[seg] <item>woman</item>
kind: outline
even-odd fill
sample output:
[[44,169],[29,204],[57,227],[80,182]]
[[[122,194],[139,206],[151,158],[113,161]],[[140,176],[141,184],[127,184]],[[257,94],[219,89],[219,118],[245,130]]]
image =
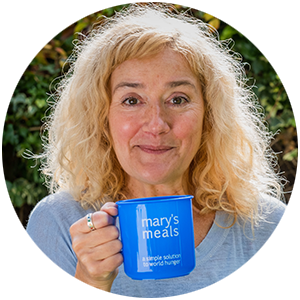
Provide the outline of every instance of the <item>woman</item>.
[[[177,295],[197,290],[218,281],[233,272],[247,261],[257,252],[272,233],[284,213],[284,206],[279,200],[281,196],[280,180],[272,168],[273,153],[269,147],[270,137],[259,116],[252,94],[244,84],[245,80],[242,65],[231,55],[229,50],[216,39],[207,25],[184,15],[170,15],[166,7],[133,5],[93,32],[74,52],[76,59],[70,72],[61,84],[57,94],[58,100],[48,124],[49,140],[45,147],[43,171],[49,178],[50,191],[55,192],[40,202],[31,214],[27,229],[31,237],[44,252],[64,270],[84,282],[100,289],[123,295],[142,297],[161,297]],[[190,275],[178,278],[152,281],[134,281],[125,275],[122,264],[121,244],[115,218],[118,213],[116,201],[125,199],[189,193],[194,196],[193,211],[197,266]],[[87,223],[86,216],[91,213],[93,219]]]

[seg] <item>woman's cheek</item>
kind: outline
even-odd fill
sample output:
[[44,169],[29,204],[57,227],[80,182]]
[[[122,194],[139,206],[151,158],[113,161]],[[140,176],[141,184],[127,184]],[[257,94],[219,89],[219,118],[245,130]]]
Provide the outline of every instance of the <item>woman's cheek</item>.
[[133,118],[127,118],[123,116],[121,115],[123,114],[118,114],[113,118],[111,119],[113,126],[111,126],[111,130],[114,142],[119,145],[121,149],[130,143],[130,141],[135,135],[138,130],[137,127],[137,122],[136,120],[135,122]]

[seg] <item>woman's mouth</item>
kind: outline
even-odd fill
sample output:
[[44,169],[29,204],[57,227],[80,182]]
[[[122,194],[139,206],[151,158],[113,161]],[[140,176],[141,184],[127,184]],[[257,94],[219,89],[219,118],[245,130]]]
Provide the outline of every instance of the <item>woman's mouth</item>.
[[137,145],[136,147],[140,148],[143,152],[151,154],[163,154],[173,149],[174,149],[174,147],[168,146],[161,146],[143,145]]

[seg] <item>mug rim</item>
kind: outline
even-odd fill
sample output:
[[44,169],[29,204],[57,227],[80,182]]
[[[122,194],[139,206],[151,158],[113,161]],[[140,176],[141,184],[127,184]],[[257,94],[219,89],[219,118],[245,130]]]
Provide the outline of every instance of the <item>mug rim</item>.
[[139,204],[145,204],[145,202],[150,203],[152,203],[159,202],[159,203],[168,201],[173,200],[189,200],[195,197],[191,195],[169,195],[167,196],[148,197],[141,198],[129,199],[117,201],[116,204],[120,205]]

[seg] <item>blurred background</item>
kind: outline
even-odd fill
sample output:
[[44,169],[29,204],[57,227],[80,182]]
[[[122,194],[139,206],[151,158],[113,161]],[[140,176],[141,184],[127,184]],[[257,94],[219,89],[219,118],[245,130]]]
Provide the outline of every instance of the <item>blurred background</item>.
[[[47,190],[43,184],[43,179],[39,173],[39,162],[23,158],[24,151],[29,150],[35,153],[41,153],[41,126],[49,104],[47,100],[55,88],[56,78],[62,75],[62,66],[65,72],[68,68],[67,58],[71,53],[74,39],[82,38],[76,33],[80,32],[87,34],[95,23],[101,23],[105,16],[108,17],[130,4],[125,2],[2,2],[2,276],[2,298],[19,297],[19,282],[20,260],[23,237],[29,214],[37,202],[47,195]],[[210,24],[218,30],[221,40],[233,38],[232,50],[241,53],[246,66],[249,85],[255,85],[254,91],[264,110],[265,117],[270,131],[277,133],[272,143],[272,147],[277,153],[280,170],[288,180],[285,189],[287,203],[298,216],[297,192],[298,180],[298,32],[298,2],[292,2],[179,2],[171,2],[178,11],[184,11]]]

